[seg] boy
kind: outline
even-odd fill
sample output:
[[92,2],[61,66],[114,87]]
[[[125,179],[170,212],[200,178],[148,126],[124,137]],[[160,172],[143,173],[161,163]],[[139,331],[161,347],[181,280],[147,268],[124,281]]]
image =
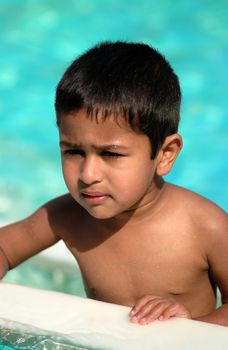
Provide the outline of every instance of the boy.
[[[134,323],[146,324],[156,319],[163,320],[176,316],[224,325],[228,325],[228,227],[226,214],[214,204],[198,195],[182,188],[164,182],[163,177],[169,173],[182,146],[181,136],[177,133],[178,128],[181,94],[178,79],[169,64],[162,55],[152,48],[143,44],[117,42],[113,43],[107,42],[93,48],[74,61],[64,74],[57,88],[55,105],[59,130],[63,174],[69,193],[47,203],[26,219],[0,229],[0,272],[1,276],[21,262],[62,239],[75,257],[81,270],[88,296],[98,300],[131,306],[130,319]],[[216,285],[221,290],[223,305],[216,310]]]

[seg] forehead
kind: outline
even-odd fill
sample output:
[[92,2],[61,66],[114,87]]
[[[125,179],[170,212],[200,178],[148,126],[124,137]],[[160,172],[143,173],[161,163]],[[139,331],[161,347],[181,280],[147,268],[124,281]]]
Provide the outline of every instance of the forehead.
[[59,128],[61,138],[65,138],[70,139],[75,141],[75,138],[80,140],[80,142],[88,140],[88,139],[101,141],[118,141],[118,140],[130,142],[131,141],[136,142],[136,139],[141,138],[147,138],[147,136],[142,133],[138,132],[131,127],[126,119],[122,116],[113,116],[111,115],[106,118],[100,113],[96,115],[89,115],[85,109],[80,109],[80,110],[71,112],[68,115],[62,116],[61,121]]

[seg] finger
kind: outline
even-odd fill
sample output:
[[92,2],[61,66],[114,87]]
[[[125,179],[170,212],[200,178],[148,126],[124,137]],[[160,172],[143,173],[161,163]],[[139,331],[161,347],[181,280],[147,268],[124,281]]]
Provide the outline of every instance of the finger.
[[162,320],[166,320],[172,317],[178,317],[192,319],[191,314],[187,308],[183,305],[177,303],[177,304],[170,305],[170,306],[165,309],[159,319]]
[[151,309],[140,319],[139,318],[139,323],[141,323],[142,321],[143,324],[152,322],[157,319],[161,319],[159,318],[162,316],[164,311],[170,306],[170,302],[166,300],[162,300],[156,304],[155,306],[155,303]]
[[159,298],[153,300],[149,300],[146,304],[141,307],[141,309],[136,312],[137,313],[133,315],[132,320],[132,321],[145,323],[146,320],[147,322],[147,318],[150,317],[152,321],[152,319],[156,319],[157,315],[159,312],[159,310],[163,311],[163,309],[161,305],[163,304],[162,299],[157,299]]
[[130,316],[133,316],[134,315],[142,309],[148,302],[148,301],[156,299],[158,297],[154,297],[149,295],[148,296],[144,296],[144,297],[139,299],[133,307],[131,311],[130,312]]

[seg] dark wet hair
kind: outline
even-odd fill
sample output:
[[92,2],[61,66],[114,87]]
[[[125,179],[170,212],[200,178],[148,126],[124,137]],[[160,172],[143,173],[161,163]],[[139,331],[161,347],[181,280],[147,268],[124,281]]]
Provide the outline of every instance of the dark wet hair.
[[132,127],[144,133],[149,137],[152,148],[152,158],[154,158],[167,136],[177,132],[178,128],[180,112],[181,93],[178,78],[165,58],[156,50],[146,44],[138,43],[119,42],[103,42],[92,48],[83,54],[72,63],[68,68],[61,79],[57,87],[55,104],[57,119],[57,124],[60,125],[61,118],[74,110],[78,110],[83,107],[87,109],[88,115],[97,115],[100,110],[104,118],[116,115],[123,115]]

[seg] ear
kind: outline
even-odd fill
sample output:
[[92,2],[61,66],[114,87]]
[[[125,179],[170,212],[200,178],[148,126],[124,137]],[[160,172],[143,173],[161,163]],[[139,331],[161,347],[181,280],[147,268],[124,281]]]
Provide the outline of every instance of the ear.
[[183,145],[182,137],[178,134],[172,134],[166,138],[156,158],[157,158],[156,174],[159,176],[163,176],[167,175],[170,171],[181,149]]

